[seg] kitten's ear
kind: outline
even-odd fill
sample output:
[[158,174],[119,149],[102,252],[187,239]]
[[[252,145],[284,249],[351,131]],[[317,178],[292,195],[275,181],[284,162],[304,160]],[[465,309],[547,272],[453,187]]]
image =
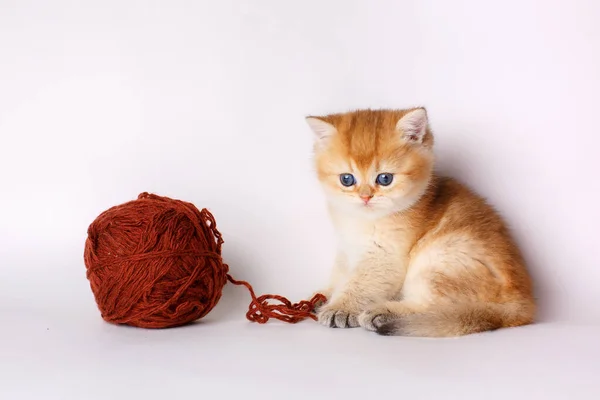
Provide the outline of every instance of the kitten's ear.
[[306,117],[306,121],[313,132],[317,141],[323,141],[327,139],[337,132],[334,126],[316,117]]
[[417,108],[404,115],[397,123],[396,128],[401,134],[404,139],[410,142],[418,143],[422,143],[424,137],[427,131],[428,119],[426,110],[423,108]]

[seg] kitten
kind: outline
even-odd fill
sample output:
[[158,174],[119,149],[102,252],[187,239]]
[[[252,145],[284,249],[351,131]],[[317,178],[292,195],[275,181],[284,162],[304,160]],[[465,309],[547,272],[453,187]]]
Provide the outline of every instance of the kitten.
[[455,180],[434,174],[433,136],[424,107],[405,110],[361,110],[306,119],[314,134],[314,154],[317,176],[325,192],[330,215],[338,236],[339,244],[329,284],[321,291],[329,300],[317,310],[319,322],[329,327],[348,328],[360,326],[383,335],[397,335],[435,337],[457,336],[532,323],[536,310],[531,280],[520,252],[500,216],[483,199]]

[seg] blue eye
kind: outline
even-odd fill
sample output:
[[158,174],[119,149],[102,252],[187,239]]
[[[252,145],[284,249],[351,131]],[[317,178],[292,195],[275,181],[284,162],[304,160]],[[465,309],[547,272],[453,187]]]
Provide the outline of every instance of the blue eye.
[[382,173],[378,175],[376,179],[376,183],[382,186],[387,186],[391,184],[393,180],[393,175],[389,173]]
[[355,179],[353,175],[351,174],[346,174],[348,173],[344,174],[341,174],[340,177],[340,181],[342,184],[342,185],[347,187],[351,186],[355,184]]

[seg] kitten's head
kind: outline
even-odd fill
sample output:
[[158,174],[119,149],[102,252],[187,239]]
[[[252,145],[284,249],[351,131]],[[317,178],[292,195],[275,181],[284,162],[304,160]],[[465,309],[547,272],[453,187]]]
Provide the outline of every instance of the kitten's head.
[[377,218],[409,208],[422,196],[429,182],[433,167],[433,137],[429,128],[426,110],[422,107],[405,110],[362,110],[319,117],[307,117],[307,121],[315,136],[314,146],[317,175],[332,206],[345,212],[367,217]]

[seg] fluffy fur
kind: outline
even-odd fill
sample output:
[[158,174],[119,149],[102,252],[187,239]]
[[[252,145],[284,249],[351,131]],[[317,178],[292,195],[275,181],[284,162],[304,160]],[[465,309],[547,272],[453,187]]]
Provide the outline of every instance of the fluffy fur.
[[[320,291],[329,299],[318,311],[319,322],[329,327],[346,328],[361,326],[378,334],[434,337],[457,336],[532,323],[536,314],[531,281],[520,252],[501,218],[487,202],[456,180],[434,174],[433,136],[424,107],[405,110],[363,110],[317,117],[306,117],[315,136],[314,147],[317,175],[326,195],[330,215],[338,236],[339,245],[329,284]],[[375,181],[380,173],[392,173],[393,181],[387,187]],[[347,187],[340,182],[340,174],[352,174],[356,183]]]

